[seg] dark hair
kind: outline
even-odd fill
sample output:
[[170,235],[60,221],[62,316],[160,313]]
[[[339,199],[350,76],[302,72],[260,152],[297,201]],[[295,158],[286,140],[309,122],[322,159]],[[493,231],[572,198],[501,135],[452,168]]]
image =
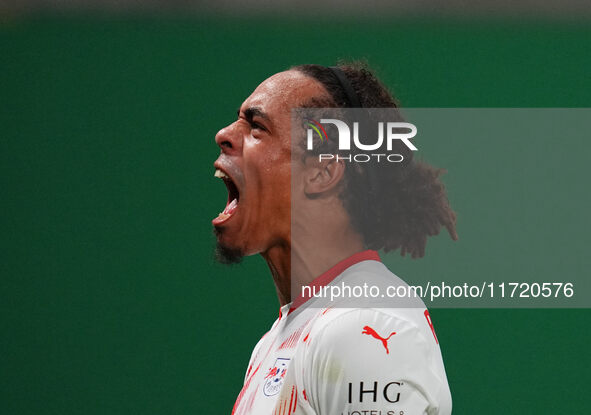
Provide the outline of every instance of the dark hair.
[[[351,217],[353,226],[363,236],[366,247],[372,249],[390,251],[400,248],[401,255],[410,254],[413,259],[424,256],[427,237],[437,235],[442,227],[446,228],[452,239],[457,240],[455,226],[457,217],[449,205],[444,186],[439,177],[446,171],[434,167],[422,161],[414,160],[412,152],[405,146],[395,149],[405,158],[403,163],[355,163],[355,167],[346,166],[343,189],[341,196],[345,208]],[[361,61],[337,65],[344,73],[358,97],[363,108],[398,108],[398,102],[367,66]],[[351,105],[339,80],[328,67],[308,64],[290,68],[304,74],[320,82],[328,92],[327,96],[313,97],[301,107],[330,108],[345,108]],[[325,139],[323,153],[338,154],[337,144]]]

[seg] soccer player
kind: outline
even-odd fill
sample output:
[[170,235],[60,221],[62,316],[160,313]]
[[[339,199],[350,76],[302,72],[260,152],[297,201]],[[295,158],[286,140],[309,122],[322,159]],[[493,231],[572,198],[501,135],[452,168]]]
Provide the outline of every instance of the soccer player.
[[[397,108],[397,103],[388,91],[366,66],[354,63],[335,67],[302,65],[274,75],[261,83],[239,108],[237,120],[219,131],[215,139],[222,152],[214,164],[216,177],[223,179],[229,191],[226,208],[213,221],[217,239],[218,258],[225,263],[239,262],[242,256],[260,254],[266,260],[273,278],[280,305],[279,317],[254,348],[241,390],[234,405],[233,414],[406,415],[451,413],[451,397],[437,337],[427,310],[419,297],[401,307],[350,307],[324,302],[303,293],[302,287],[324,288],[337,284],[391,286],[406,285],[381,263],[377,250],[397,250],[414,258],[424,256],[427,237],[437,234],[443,226],[456,240],[455,219],[439,177],[441,171],[413,158],[411,150],[400,148],[404,163],[359,163],[354,166],[346,161],[312,156],[293,157],[291,116],[293,108]],[[322,152],[337,154],[336,142],[326,139]]]

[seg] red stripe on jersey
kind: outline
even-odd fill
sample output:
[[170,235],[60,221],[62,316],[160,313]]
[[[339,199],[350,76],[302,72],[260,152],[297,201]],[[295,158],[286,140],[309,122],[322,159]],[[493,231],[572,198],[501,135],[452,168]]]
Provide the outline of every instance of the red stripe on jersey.
[[[360,262],[368,260],[380,261],[379,254],[373,250],[368,250],[359,252],[339,262],[311,282],[308,286],[311,287],[311,292],[317,292],[317,289],[328,284],[348,268]],[[295,299],[289,311],[290,313],[307,301],[311,297],[305,297],[301,295]]]
[[241,391],[238,396],[232,411],[232,415],[235,414],[238,407],[253,378],[259,369],[262,363],[261,361],[253,373],[248,379],[245,383]]
[[427,321],[429,326],[430,326],[431,330],[436,342],[437,345],[438,343],[438,341],[431,318],[428,310],[425,310],[424,315]]
[[314,317],[311,317],[293,333],[281,344],[277,350],[295,347],[295,346],[301,337],[301,336],[303,332],[304,328],[308,327],[308,325],[313,318]]
[[289,404],[288,415],[290,415],[292,411],[292,406],[294,395],[294,390],[295,386],[292,386],[292,390]]
[[300,337],[303,330],[303,327],[301,327],[293,333],[279,346],[278,351],[279,349],[292,348],[296,344]]
[[[248,412],[252,409],[256,395],[256,393],[251,393],[251,394],[247,402],[246,408],[246,412]],[[258,385],[256,389],[255,387],[255,392],[257,388],[258,390]]]

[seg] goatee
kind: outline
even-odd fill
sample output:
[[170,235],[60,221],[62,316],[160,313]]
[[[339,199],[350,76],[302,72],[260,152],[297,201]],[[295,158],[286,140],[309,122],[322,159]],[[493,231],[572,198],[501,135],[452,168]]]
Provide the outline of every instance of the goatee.
[[228,265],[237,264],[241,262],[244,256],[240,249],[227,247],[221,244],[218,237],[221,232],[214,228],[214,232],[217,241],[214,255],[216,260],[220,263]]

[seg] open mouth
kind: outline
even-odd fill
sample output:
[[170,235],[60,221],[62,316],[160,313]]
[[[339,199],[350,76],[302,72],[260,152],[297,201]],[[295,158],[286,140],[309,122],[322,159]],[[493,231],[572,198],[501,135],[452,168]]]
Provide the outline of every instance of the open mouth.
[[230,177],[226,173],[219,169],[216,169],[214,176],[223,180],[227,188],[228,192],[228,197],[226,205],[224,209],[212,222],[214,226],[220,225],[224,223],[230,219],[235,213],[237,209],[239,201],[239,192],[237,187]]

